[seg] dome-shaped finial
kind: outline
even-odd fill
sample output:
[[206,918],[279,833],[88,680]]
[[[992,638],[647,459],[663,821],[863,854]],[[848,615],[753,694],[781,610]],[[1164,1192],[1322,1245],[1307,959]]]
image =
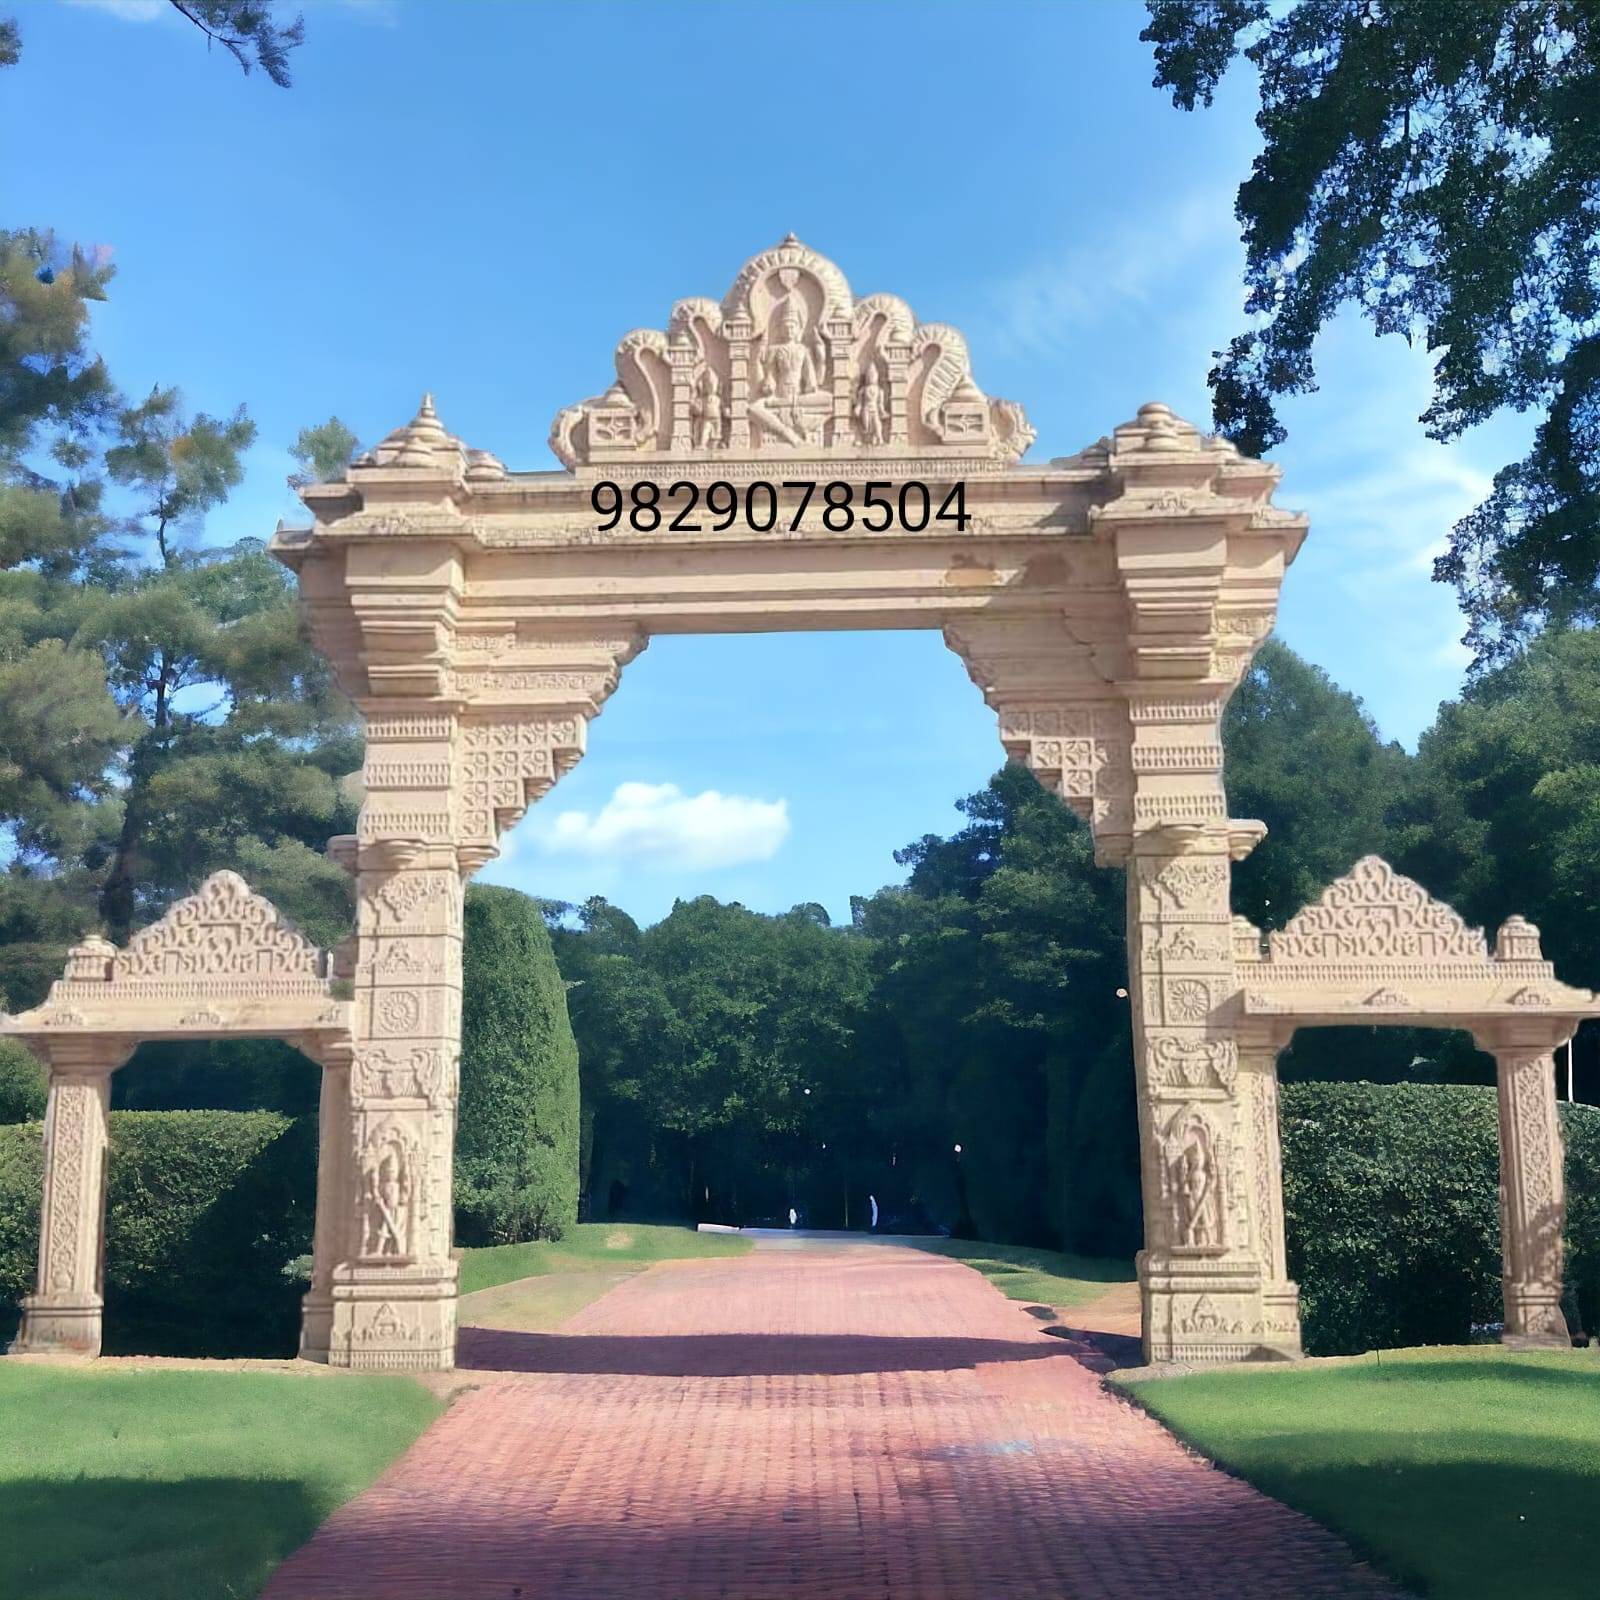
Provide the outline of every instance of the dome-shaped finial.
[[1543,959],[1539,929],[1525,918],[1514,914],[1503,923],[1498,932],[1494,959],[1501,961],[1539,961]]

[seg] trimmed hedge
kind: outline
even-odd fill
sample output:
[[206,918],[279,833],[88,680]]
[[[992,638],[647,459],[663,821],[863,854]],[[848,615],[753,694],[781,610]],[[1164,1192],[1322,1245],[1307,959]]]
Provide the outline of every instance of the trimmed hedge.
[[39,1120],[43,1117],[48,1095],[48,1075],[43,1065],[27,1048],[11,1038],[0,1038],[0,1125]]
[[466,892],[461,1076],[454,1191],[458,1241],[469,1246],[559,1238],[576,1221],[580,1133],[578,1058],[567,1010],[565,989],[537,901],[511,888],[472,886]]
[[[1474,1325],[1497,1324],[1502,1317],[1497,1108],[1494,1089],[1457,1085],[1310,1083],[1284,1085],[1280,1094],[1288,1268],[1300,1285],[1306,1351],[1320,1355],[1354,1353],[1374,1348],[1468,1341]],[[1591,1331],[1600,1326],[1600,1108],[1562,1106],[1568,1192],[1567,1271],[1569,1320]]]
[[[107,1176],[105,1349],[108,1354],[287,1356],[297,1348],[300,1299],[305,1287],[285,1274],[287,1264],[310,1248],[315,1190],[316,1131],[314,1122],[260,1112],[112,1112]],[[13,1329],[20,1297],[34,1286],[42,1170],[42,1126],[33,1123],[0,1127],[0,1320]]]

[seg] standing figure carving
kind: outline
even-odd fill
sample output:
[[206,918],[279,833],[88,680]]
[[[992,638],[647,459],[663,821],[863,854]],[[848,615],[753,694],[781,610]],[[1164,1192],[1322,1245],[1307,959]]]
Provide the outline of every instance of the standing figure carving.
[[888,440],[889,409],[886,389],[880,379],[880,372],[876,362],[868,362],[862,373],[856,395],[855,416],[860,442],[868,446],[882,445]]
[[1179,1189],[1181,1243],[1204,1248],[1211,1243],[1208,1206],[1213,1181],[1207,1153],[1200,1143],[1194,1142],[1186,1146],[1182,1160],[1181,1184]]
[[694,423],[694,444],[697,449],[708,450],[722,447],[724,434],[725,410],[720,380],[714,367],[706,361],[696,378],[690,412]]
[[411,1228],[414,1210],[416,1180],[410,1151],[396,1129],[380,1130],[369,1143],[362,1162],[363,1192],[363,1227],[362,1254],[370,1259],[408,1259],[411,1254]]

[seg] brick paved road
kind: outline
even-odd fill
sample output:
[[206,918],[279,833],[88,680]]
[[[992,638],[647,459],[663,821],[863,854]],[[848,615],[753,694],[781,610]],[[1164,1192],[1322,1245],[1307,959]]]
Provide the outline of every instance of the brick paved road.
[[371,1489],[336,1514],[269,1584],[265,1600],[613,1600],[987,1600],[1064,1597],[1277,1600],[1393,1595],[1319,1528],[1185,1452],[1149,1418],[1107,1393],[1071,1350],[975,1273],[942,1258],[886,1244],[764,1246],[748,1257],[658,1266],[622,1284],[549,1335],[462,1330],[462,1362],[482,1370],[482,1386],[465,1396]]

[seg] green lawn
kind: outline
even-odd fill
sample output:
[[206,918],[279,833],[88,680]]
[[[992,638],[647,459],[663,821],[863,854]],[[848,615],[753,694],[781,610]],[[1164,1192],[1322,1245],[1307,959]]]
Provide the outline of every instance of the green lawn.
[[1134,1271],[1131,1263],[1083,1257],[1041,1249],[952,1239],[930,1240],[908,1238],[902,1242],[962,1261],[982,1273],[1013,1300],[1059,1307],[1070,1307],[1087,1303],[1105,1294],[1109,1285],[1133,1281]]
[[442,1402],[407,1378],[145,1369],[98,1370],[0,1362],[0,1595],[44,1600],[227,1600],[255,1594],[277,1562],[306,1540],[328,1514],[372,1481],[439,1413]]
[[687,1227],[612,1223],[577,1224],[559,1241],[464,1249],[460,1250],[460,1292],[468,1294],[521,1278],[599,1269],[608,1271],[627,1266],[643,1267],[662,1260],[740,1255],[754,1247],[751,1240],[736,1235],[701,1233]]
[[1340,1533],[1394,1575],[1421,1588],[1433,1600],[1488,1600],[1535,1593],[1543,1600],[1593,1600],[1600,1588],[1600,1356],[1586,1351],[1516,1354],[1486,1347],[1454,1347],[1272,1368],[1224,1369],[1176,1377],[1127,1381],[1121,1386],[1189,1443],[1252,1483]]

